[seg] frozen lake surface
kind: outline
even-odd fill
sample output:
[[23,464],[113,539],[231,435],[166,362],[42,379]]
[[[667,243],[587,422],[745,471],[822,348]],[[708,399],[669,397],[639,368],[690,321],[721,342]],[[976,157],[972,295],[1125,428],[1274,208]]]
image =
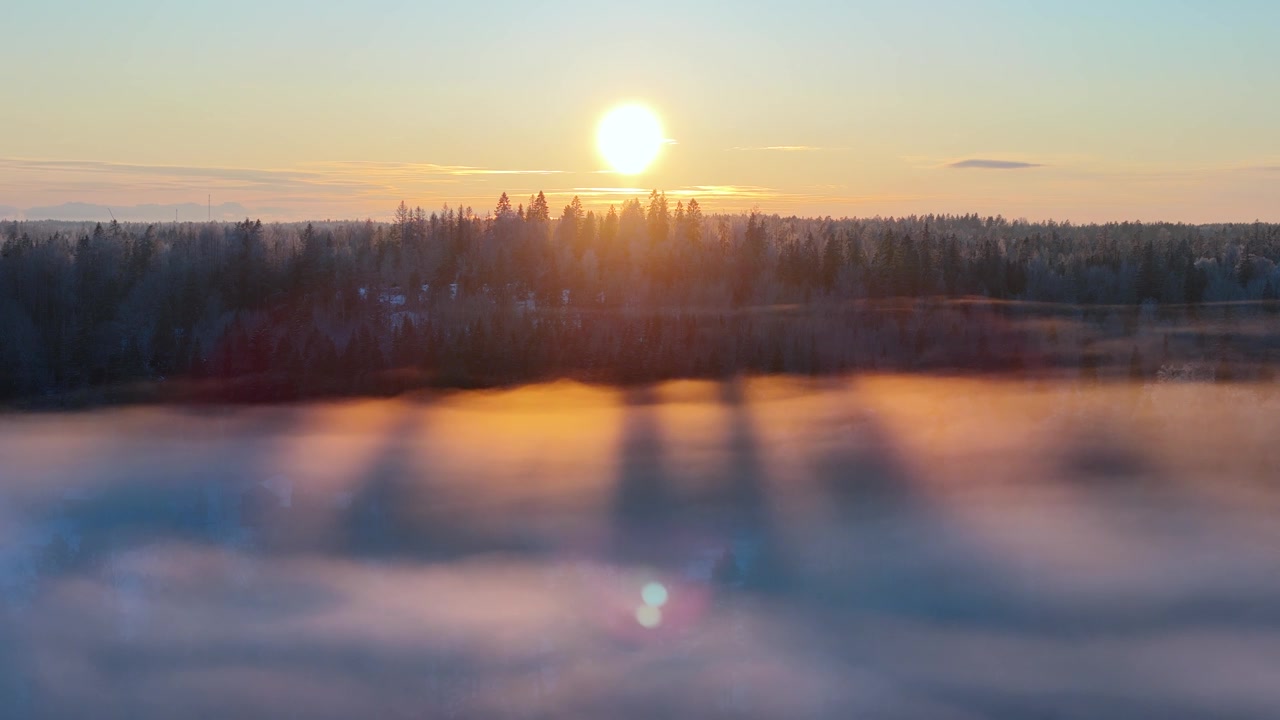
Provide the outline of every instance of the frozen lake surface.
[[251,408],[134,408],[0,417],[0,718],[280,718],[1275,718],[1280,713],[1280,389],[1276,385],[1127,384],[864,377],[824,382],[679,383],[616,391],[565,384],[431,398]]

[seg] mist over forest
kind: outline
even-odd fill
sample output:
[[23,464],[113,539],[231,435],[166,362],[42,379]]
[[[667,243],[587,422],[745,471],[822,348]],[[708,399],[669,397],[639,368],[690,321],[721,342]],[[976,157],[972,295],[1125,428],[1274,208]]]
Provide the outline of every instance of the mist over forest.
[[479,387],[562,378],[615,383],[752,374],[823,374],[871,371],[1062,373],[1149,379],[1176,375],[1240,380],[1268,377],[1280,347],[1269,328],[1280,305],[1280,225],[1124,223],[1081,225],[962,215],[846,219],[704,214],[696,200],[673,201],[657,191],[601,212],[584,209],[578,198],[555,214],[542,193],[517,206],[504,193],[491,211],[447,206],[431,212],[401,204],[391,222],[261,223],[141,223],[4,222],[0,230],[0,399],[94,397],[98,389],[139,385],[183,396],[272,401],[335,394],[391,393],[416,386]]

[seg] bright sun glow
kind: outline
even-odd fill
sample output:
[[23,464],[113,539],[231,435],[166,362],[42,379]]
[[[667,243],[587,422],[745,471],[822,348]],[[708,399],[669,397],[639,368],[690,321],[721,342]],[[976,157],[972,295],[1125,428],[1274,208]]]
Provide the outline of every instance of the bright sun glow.
[[664,142],[662,127],[658,118],[651,110],[639,105],[627,105],[612,110],[601,120],[597,132],[597,145],[601,154],[617,172],[632,175],[642,172],[654,161]]

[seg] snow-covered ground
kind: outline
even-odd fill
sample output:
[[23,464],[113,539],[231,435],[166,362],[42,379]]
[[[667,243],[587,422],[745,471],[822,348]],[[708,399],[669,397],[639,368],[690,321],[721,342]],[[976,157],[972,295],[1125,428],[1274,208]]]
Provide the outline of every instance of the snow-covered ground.
[[471,718],[990,718],[1275,717],[1280,706],[1280,464],[1280,387],[1182,382],[1136,386],[898,377],[817,382],[674,383],[646,389],[610,390],[564,384],[434,398],[233,409],[134,408],[0,417],[0,717]]

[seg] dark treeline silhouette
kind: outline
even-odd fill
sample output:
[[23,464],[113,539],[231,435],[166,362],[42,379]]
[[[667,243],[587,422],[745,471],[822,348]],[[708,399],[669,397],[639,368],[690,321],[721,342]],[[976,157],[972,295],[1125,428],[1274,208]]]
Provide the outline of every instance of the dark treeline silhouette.
[[674,377],[718,377],[743,372],[813,374],[868,369],[1026,370],[1072,367],[1088,374],[1116,366],[1134,376],[1152,374],[1174,362],[1201,362],[1235,378],[1269,364],[1276,349],[1267,334],[1230,332],[1251,318],[1270,321],[1280,289],[1280,224],[1219,225],[1034,223],[973,215],[833,220],[761,215],[704,215],[696,200],[674,203],[658,192],[601,213],[586,211],[576,197],[555,219],[543,193],[514,208],[505,193],[490,213],[446,206],[433,214],[401,204],[392,222],[89,224],[46,221],[0,223],[0,398],[54,397],[129,383],[186,378],[235,398],[282,399],[322,394],[384,392],[422,384],[466,387],[566,377],[609,382],[635,382]]

